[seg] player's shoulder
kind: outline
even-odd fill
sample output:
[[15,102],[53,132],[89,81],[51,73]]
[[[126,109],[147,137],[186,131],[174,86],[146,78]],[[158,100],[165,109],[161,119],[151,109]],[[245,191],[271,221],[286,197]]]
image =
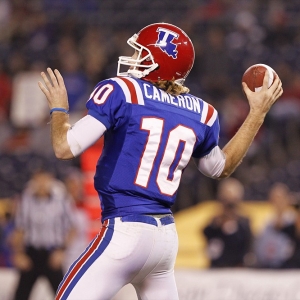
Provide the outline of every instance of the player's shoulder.
[[98,93],[99,94],[106,92],[110,94],[117,96],[120,100],[122,99],[128,103],[144,105],[144,99],[142,90],[141,85],[141,80],[128,76],[124,76],[120,77],[113,77],[100,81],[96,86],[92,94]]
[[177,96],[178,101],[184,109],[194,113],[197,120],[200,120],[201,123],[210,127],[213,125],[218,118],[218,113],[214,106],[203,100],[203,99],[196,96],[190,93],[184,93]]
[[109,84],[117,88],[124,89],[125,86],[132,86],[136,87],[141,84],[140,83],[141,80],[138,79],[133,77],[127,76],[120,76],[116,77],[111,77],[103,80],[97,83],[96,88],[102,86]]
[[202,99],[200,99],[201,101],[201,109],[200,122],[210,127],[214,124],[218,117],[218,112],[213,105],[210,104]]

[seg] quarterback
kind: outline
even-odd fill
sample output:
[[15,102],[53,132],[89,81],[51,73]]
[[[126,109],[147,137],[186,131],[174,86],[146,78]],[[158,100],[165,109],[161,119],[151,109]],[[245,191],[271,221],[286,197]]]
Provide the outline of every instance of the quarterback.
[[67,92],[61,75],[58,70],[47,69],[49,79],[43,71],[41,75],[44,82],[39,82],[39,86],[47,98],[50,107],[51,123],[51,135],[54,152],[58,159],[71,159],[79,155],[104,135],[104,147],[103,152],[97,163],[94,185],[98,193],[102,210],[102,229],[82,254],[72,265],[58,288],[56,299],[83,300],[102,300],[111,299],[125,284],[132,283],[140,300],[177,300],[178,296],[174,275],[174,266],[178,245],[177,235],[173,217],[170,209],[175,200],[182,173],[192,157],[199,171],[211,178],[227,178],[241,162],[246,153],[271,106],[282,95],[282,85],[280,79],[276,78],[272,86],[268,89],[268,75],[265,76],[263,88],[258,92],[251,92],[245,83],[243,89],[250,105],[249,113],[239,130],[223,149],[218,146],[219,128],[218,114],[215,108],[200,98],[191,94],[184,83],[193,65],[195,56],[193,45],[186,33],[176,26],[165,23],[155,23],[147,26],[128,39],[128,44],[135,50],[132,57],[120,56],[118,63],[117,76],[100,82],[95,86],[86,105],[88,114],[73,125],[69,124]]

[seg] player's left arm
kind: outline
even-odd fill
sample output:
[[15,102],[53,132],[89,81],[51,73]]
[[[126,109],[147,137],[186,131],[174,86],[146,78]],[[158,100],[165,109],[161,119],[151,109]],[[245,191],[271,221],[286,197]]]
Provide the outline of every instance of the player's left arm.
[[[63,109],[67,112],[69,108],[68,97],[66,89],[63,78],[58,70],[53,71],[50,67],[46,69],[50,79],[49,80],[45,72],[41,73],[44,83],[38,82],[39,87],[45,95],[47,99],[50,110],[54,108],[59,108]],[[69,123],[69,114],[61,111],[54,111],[51,115],[51,135],[52,145],[56,156],[60,159],[70,159],[74,158],[67,141],[67,132],[71,126]]]
[[203,174],[208,177],[215,178],[219,178],[222,173],[224,169],[226,160],[225,156],[223,152],[217,144],[207,155],[206,155],[200,158],[194,158],[194,161],[199,171]]
[[243,84],[243,88],[250,105],[250,110],[248,115],[242,125],[231,140],[221,149],[217,146],[212,149],[210,153],[201,158],[196,161],[199,170],[206,175],[213,178],[224,178],[231,175],[242,161],[252,143],[253,140],[264,121],[266,115],[271,107],[282,94],[283,90],[281,80],[277,77],[270,88],[268,88],[268,72],[266,72],[262,89],[258,92],[252,92],[244,82]]
[[68,112],[69,107],[67,91],[62,76],[58,70],[53,70],[47,67],[47,71],[50,79],[50,81],[44,72],[40,73],[45,83],[37,82],[40,88],[47,98],[49,107],[50,109],[57,108],[63,109],[67,112],[60,111],[53,111],[51,115],[51,139],[54,152],[57,158],[64,160],[71,159],[79,155],[98,140],[102,136],[106,129],[106,128],[101,122],[90,116],[86,116],[72,126],[70,125]]
[[265,72],[264,80],[262,89],[258,92],[252,92],[244,82],[242,83],[244,91],[250,106],[250,110],[244,122],[236,133],[226,145],[222,149],[226,157],[226,163],[223,171],[220,177],[224,178],[231,175],[242,161],[253,141],[257,133],[264,121],[266,115],[274,103],[283,93],[282,83],[278,76],[275,79],[271,87],[268,87],[269,81],[269,76],[268,72]]
[[218,145],[220,132],[220,128],[218,115],[217,111],[213,107],[214,113],[211,114],[211,116],[215,116],[214,122],[206,127],[204,139],[201,144],[197,146],[193,153],[193,158],[196,165],[199,171],[203,174],[208,177],[215,178],[219,178],[223,171],[226,161],[225,155]]

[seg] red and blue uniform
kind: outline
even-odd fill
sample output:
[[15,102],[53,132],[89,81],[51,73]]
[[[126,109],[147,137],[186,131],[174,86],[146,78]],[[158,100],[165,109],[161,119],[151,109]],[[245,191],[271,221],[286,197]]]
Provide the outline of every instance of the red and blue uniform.
[[[110,218],[124,216],[130,214],[162,214],[171,213],[170,208],[174,203],[181,175],[191,156],[199,158],[207,154],[218,144],[219,126],[215,109],[210,105],[198,98],[189,94],[183,94],[176,97],[165,92],[146,81],[127,77],[120,77],[103,81],[98,84],[87,103],[88,113],[106,126],[105,140],[103,153],[98,162],[95,177],[95,187],[99,194],[101,201],[103,216],[103,220]],[[147,161],[143,158],[148,157]]]
[[[208,154],[218,144],[219,132],[219,124],[217,112],[213,107],[201,99],[190,94],[171,95],[147,81],[129,77],[115,77],[101,82],[96,86],[87,103],[88,114],[102,123],[106,128],[103,153],[98,161],[94,180],[96,189],[99,195],[102,209],[102,230],[80,257],[70,268],[58,290],[56,299],[78,299],[83,300],[110,299],[124,285],[132,283],[141,299],[178,299],[174,275],[174,267],[178,246],[177,235],[171,210],[174,203],[181,176],[191,157],[200,158]],[[97,278],[97,283],[92,279]]]

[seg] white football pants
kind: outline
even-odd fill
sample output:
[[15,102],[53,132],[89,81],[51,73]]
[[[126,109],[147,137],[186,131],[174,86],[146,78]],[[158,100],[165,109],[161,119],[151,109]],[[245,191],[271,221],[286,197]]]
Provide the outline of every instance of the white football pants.
[[[104,221],[102,229],[96,237],[90,244],[85,251],[71,266],[60,285],[57,292],[56,300],[109,300],[124,286],[130,282],[136,290],[139,300],[178,300],[178,296],[174,274],[174,266],[178,248],[178,239],[173,217],[155,218],[151,216],[137,216],[138,220],[131,221],[129,216],[121,218],[117,218]],[[146,217],[146,223],[142,223]],[[162,221],[167,218],[167,222]]]

